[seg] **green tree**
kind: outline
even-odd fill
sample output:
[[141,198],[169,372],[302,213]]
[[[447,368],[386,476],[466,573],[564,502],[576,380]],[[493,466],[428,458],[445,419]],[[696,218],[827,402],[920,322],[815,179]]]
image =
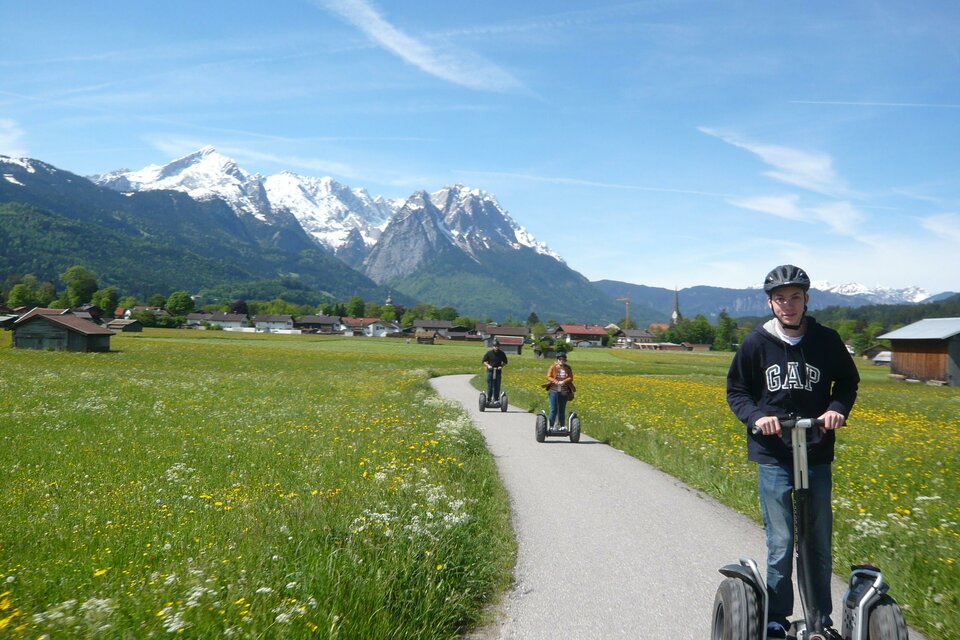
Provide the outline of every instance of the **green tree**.
[[452,320],[453,324],[457,326],[462,326],[469,330],[475,329],[476,325],[476,321],[469,317],[465,316],[458,316]]
[[126,296],[117,300],[117,306],[127,309],[137,306],[138,302],[135,296]]
[[415,319],[428,320],[437,319],[435,315],[436,313],[436,309],[433,305],[425,303],[419,303],[412,308],[411,311]]
[[364,304],[363,317],[379,318],[381,313],[381,307],[378,303],[374,302],[368,302]]
[[39,306],[48,306],[57,296],[55,285],[49,281],[45,281],[39,285],[36,291],[36,301]]
[[527,321],[527,326],[532,327],[535,325],[540,324],[540,320],[536,313],[532,311],[529,315]]
[[91,302],[103,310],[106,315],[112,315],[118,305],[118,292],[116,287],[109,287],[100,289],[93,294]]
[[734,351],[738,342],[737,335],[737,324],[735,320],[730,317],[726,310],[722,310],[719,314],[715,336],[713,343],[713,349],[719,351]]
[[853,339],[857,331],[857,320],[851,319],[846,319],[835,323],[835,330],[839,333],[842,340],[846,343],[850,343]]
[[365,306],[363,299],[359,295],[355,295],[350,298],[346,304],[346,311],[348,316],[353,317],[362,317]]
[[99,288],[95,275],[81,265],[74,265],[60,275],[60,279],[67,288],[66,295],[66,299],[70,307],[76,307],[84,304],[90,302],[93,295]]
[[147,301],[147,306],[154,307],[163,308],[166,303],[166,298],[163,294],[157,293],[149,297]]
[[386,305],[381,308],[379,317],[382,321],[387,322],[393,322],[397,320],[396,309],[393,305]]
[[166,309],[175,316],[185,316],[193,312],[195,305],[194,301],[186,291],[178,291],[171,294],[166,304]]
[[437,320],[453,321],[458,315],[458,313],[456,309],[450,306],[446,306],[437,310],[436,315]]
[[36,306],[37,302],[35,293],[29,285],[20,283],[13,286],[7,297],[7,305],[13,308],[24,306]]
[[407,310],[401,318],[401,325],[407,327],[412,326],[414,321],[418,319],[415,314],[413,310]]

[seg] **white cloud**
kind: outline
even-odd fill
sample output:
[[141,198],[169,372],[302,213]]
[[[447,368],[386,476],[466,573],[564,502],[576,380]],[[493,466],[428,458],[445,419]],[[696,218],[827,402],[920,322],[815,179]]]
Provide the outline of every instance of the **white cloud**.
[[452,83],[473,89],[491,91],[507,91],[520,88],[522,84],[508,72],[470,52],[437,50],[408,35],[385,20],[375,8],[365,0],[317,0],[320,5],[337,14],[360,30],[378,45],[429,74]]
[[0,155],[6,155],[10,157],[21,157],[27,155],[27,151],[21,144],[21,140],[24,136],[24,131],[18,126],[17,122],[11,119],[0,118]]
[[736,199],[729,201],[732,205],[790,220],[803,221],[809,221],[809,217],[798,205],[798,196],[793,194],[778,196],[762,196],[750,198]]
[[701,132],[719,139],[729,144],[753,153],[773,169],[763,173],[772,179],[824,195],[837,196],[846,194],[848,190],[846,186],[834,171],[832,158],[829,154],[813,152],[777,145],[757,143],[744,140],[735,135],[704,127],[698,127]]
[[840,235],[855,236],[862,231],[866,217],[861,211],[848,202],[838,201],[811,208],[810,211],[821,221],[829,226]]
[[924,228],[942,238],[954,243],[960,244],[960,214],[948,213],[927,217],[921,221]]

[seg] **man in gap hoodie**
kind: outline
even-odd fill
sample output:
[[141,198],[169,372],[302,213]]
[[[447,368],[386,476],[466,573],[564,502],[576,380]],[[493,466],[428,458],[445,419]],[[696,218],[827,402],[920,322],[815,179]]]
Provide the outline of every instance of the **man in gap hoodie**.
[[758,464],[758,486],[767,544],[768,638],[785,638],[794,603],[792,578],[794,539],[792,495],[793,474],[789,432],[780,428],[780,419],[823,418],[825,426],[808,434],[809,502],[813,521],[811,582],[824,627],[837,638],[830,615],[833,609],[830,583],[832,575],[832,462],[834,458],[835,430],[843,426],[853,407],[860,379],[856,366],[837,332],[820,324],[806,314],[810,281],[805,271],[791,264],[775,267],[765,278],[764,287],[773,318],[749,334],[734,356],[727,377],[727,403],[746,427],[748,458]]

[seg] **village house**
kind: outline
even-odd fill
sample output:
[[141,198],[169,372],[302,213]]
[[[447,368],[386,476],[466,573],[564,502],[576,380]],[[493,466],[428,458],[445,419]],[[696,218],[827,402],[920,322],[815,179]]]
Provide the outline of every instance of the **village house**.
[[951,386],[960,386],[960,318],[932,318],[922,320],[876,337],[890,341],[892,354],[891,363],[891,375],[902,378],[942,383]]
[[376,322],[380,322],[380,318],[370,317],[353,317],[345,316],[340,319],[341,329],[340,334],[347,336],[361,336],[365,335],[364,328],[368,325]]
[[625,348],[648,349],[656,349],[656,338],[653,334],[646,330],[640,329],[628,329],[622,331],[620,336],[617,341],[618,345]]
[[129,318],[136,313],[147,312],[152,313],[157,316],[170,316],[169,312],[162,307],[148,306],[140,305],[125,309],[122,315],[125,318]]
[[342,332],[341,319],[337,316],[310,315],[312,316],[304,316],[294,321],[294,327],[305,333],[333,334]]
[[450,330],[454,328],[452,321],[436,320],[413,320],[413,328],[415,332],[424,331],[433,331],[438,335],[446,338]]
[[192,313],[187,315],[187,326],[198,328],[206,325],[220,328],[226,330],[238,330],[249,327],[249,318],[244,314],[232,314],[218,311],[216,312]]
[[598,325],[587,325],[561,324],[550,331],[556,341],[564,341],[570,344],[581,347],[599,347],[603,346],[608,337],[606,330],[602,327]]
[[249,320],[255,328],[257,332],[269,333],[274,332],[282,332],[289,333],[294,331],[293,320],[292,316],[284,314],[268,314],[264,315],[255,315]]
[[110,350],[110,338],[115,332],[94,323],[71,314],[69,310],[54,310],[37,308],[19,317],[13,326],[13,347],[43,350],[86,352],[106,352]]
[[392,322],[385,322],[379,319],[377,319],[363,326],[363,335],[370,337],[385,337],[389,335],[397,335],[402,333],[402,329],[398,323]]
[[476,332],[485,342],[489,342],[489,339],[496,336],[503,337],[507,336],[514,337],[519,337],[523,340],[530,337],[531,331],[528,327],[501,326],[494,323],[476,323]]

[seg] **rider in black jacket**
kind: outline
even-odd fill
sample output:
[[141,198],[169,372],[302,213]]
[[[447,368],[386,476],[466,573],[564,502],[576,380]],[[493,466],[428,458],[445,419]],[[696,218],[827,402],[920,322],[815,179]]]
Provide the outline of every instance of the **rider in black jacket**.
[[483,356],[482,362],[486,368],[487,372],[487,395],[488,401],[494,402],[499,400],[502,374],[502,368],[508,364],[508,359],[506,355],[500,348],[500,344],[499,340],[495,339],[490,350]]
[[824,426],[809,434],[808,451],[809,475],[809,504],[813,517],[810,545],[812,560],[811,583],[823,626],[829,629],[827,637],[841,637],[831,628],[832,524],[832,462],[834,458],[835,430],[843,426],[856,401],[859,379],[857,369],[838,334],[806,315],[810,279],[804,271],[792,265],[781,265],[767,275],[764,286],[774,318],[749,334],[735,355],[727,376],[727,402],[746,427],[749,459],[758,463],[758,488],[767,542],[768,638],[785,638],[794,603],[792,581],[794,536],[792,495],[793,475],[789,433],[781,429],[780,420],[791,418],[823,418]]

